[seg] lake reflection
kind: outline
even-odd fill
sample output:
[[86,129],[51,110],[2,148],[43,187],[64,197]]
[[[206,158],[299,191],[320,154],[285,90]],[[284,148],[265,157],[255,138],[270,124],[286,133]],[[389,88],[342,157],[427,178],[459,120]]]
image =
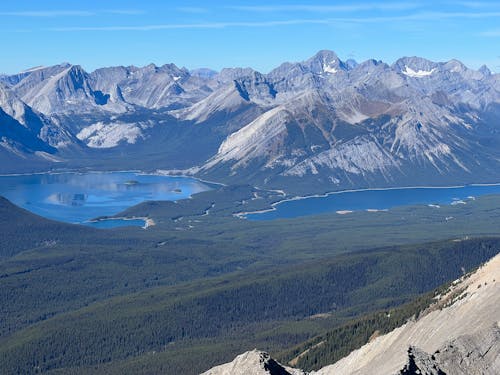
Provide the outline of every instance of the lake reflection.
[[47,203],[66,205],[73,206],[83,206],[87,199],[87,195],[79,193],[75,194],[70,194],[56,193],[52,194],[46,199]]
[[[176,177],[152,175],[146,175],[130,172],[112,172],[108,173],[71,173],[10,176],[0,176],[0,194],[16,204],[35,213],[45,217],[61,221],[94,225],[86,221],[96,217],[114,215],[127,208],[147,200],[175,200],[187,198],[193,194],[210,189],[209,186],[195,179],[184,177]],[[126,225],[143,225],[142,220],[135,221],[113,222],[113,226]],[[106,227],[104,224],[94,226]]]

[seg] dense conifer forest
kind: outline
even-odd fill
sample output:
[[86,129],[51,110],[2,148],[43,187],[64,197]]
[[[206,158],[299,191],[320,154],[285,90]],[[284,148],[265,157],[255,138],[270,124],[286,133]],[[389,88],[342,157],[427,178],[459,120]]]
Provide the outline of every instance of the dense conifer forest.
[[[146,230],[135,228],[100,230],[46,220],[18,208],[5,200],[0,201],[3,234],[0,240],[0,295],[2,302],[0,325],[0,368],[8,373],[178,373],[193,374],[230,359],[238,353],[258,347],[280,356],[283,361],[291,360],[310,346],[324,341],[320,348],[296,360],[300,367],[315,368],[343,355],[364,342],[376,331],[384,332],[410,316],[429,299],[426,293],[456,278],[499,252],[500,240],[494,237],[499,210],[495,209],[495,197],[481,198],[466,207],[447,207],[438,212],[423,208],[404,208],[385,213],[355,213],[347,217],[331,214],[299,219],[253,222],[233,217],[235,203],[254,193],[250,188],[225,187],[176,204],[175,210],[169,202],[149,202],[130,209],[131,214],[148,216],[157,220],[157,225]],[[443,221],[443,216],[457,216],[453,226]],[[390,320],[383,319],[387,311],[392,311]],[[210,215],[203,214],[210,207]]]

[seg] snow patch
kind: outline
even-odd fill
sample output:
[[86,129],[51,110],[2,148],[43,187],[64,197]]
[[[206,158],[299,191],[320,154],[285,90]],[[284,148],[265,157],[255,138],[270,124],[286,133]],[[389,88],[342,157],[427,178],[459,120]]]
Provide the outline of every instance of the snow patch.
[[337,73],[337,69],[333,66],[331,65],[335,63],[335,60],[334,60],[329,64],[323,64],[323,71],[326,73],[334,74]]
[[434,68],[429,71],[420,70],[416,71],[405,65],[405,69],[402,73],[407,76],[415,78],[420,78],[424,77],[429,76],[435,72],[436,70],[436,68]]
[[340,215],[344,215],[354,212],[350,210],[339,210],[335,212]]

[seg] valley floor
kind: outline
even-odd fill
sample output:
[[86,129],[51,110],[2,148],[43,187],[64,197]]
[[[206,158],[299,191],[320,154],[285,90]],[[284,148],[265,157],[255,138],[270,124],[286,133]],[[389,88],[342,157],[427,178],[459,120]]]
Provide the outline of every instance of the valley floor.
[[[34,368],[54,373],[177,373],[194,374],[231,359],[234,355],[256,347],[286,356],[293,347],[370,312],[395,308],[475,267],[498,252],[500,197],[483,196],[465,205],[444,206],[439,210],[424,206],[401,207],[385,212],[354,212],[348,215],[326,214],[293,219],[260,222],[237,219],[233,215],[244,210],[257,210],[283,198],[281,193],[257,190],[249,186],[223,186],[177,202],[145,202],[117,215],[152,218],[156,224],[146,230],[135,228],[100,230],[46,220],[16,207],[6,200],[0,200],[0,216],[2,232],[0,239],[0,297],[7,308],[0,312],[0,368],[15,372],[31,372]],[[252,200],[257,192],[262,199]]]

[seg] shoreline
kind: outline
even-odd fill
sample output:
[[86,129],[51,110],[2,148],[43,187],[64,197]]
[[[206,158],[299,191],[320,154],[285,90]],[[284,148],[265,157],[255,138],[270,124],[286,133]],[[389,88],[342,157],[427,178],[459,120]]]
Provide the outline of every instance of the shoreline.
[[[376,188],[351,189],[335,191],[320,194],[316,194],[304,196],[295,196],[277,201],[270,204],[271,208],[254,211],[240,212],[233,214],[233,216],[243,219],[247,219],[246,215],[259,214],[275,211],[278,209],[275,207],[281,204],[292,201],[303,200],[314,198],[325,198],[332,195],[347,193],[351,193],[373,191],[409,190],[412,189],[460,189],[468,187],[477,187],[500,186],[500,183],[473,183],[473,184],[442,186],[408,186],[398,187]],[[368,209],[363,209],[361,210],[352,210],[355,211],[368,211]],[[377,211],[385,211],[389,209],[380,209]],[[464,199],[470,199],[468,197]],[[475,200],[475,198],[470,200]]]
[[174,177],[191,178],[204,183],[222,186],[228,186],[227,184],[220,182],[213,181],[200,178],[196,177],[192,175],[182,174],[170,174],[168,173],[172,171],[170,170],[155,170],[157,171],[151,173],[145,172],[141,174],[151,175],[162,176],[170,177]]
[[106,171],[98,170],[86,170],[84,171],[75,169],[77,170],[57,171],[53,171],[31,172],[22,173],[0,174],[0,177],[15,177],[37,175],[49,175],[72,174],[88,174],[92,173],[99,174],[124,173],[134,173],[138,175],[145,175],[167,177],[191,178],[192,179],[203,183],[222,186],[228,186],[227,184],[220,182],[213,181],[200,178],[193,175],[185,174],[179,174],[169,173],[177,170],[156,170],[152,172],[148,172],[143,170],[110,170]]
[[[248,219],[246,215],[260,214],[275,211],[277,210],[276,206],[291,201],[303,200],[315,198],[325,198],[332,195],[361,192],[374,191],[408,190],[411,189],[459,189],[469,187],[477,187],[500,186],[500,182],[492,183],[476,183],[441,186],[408,186],[371,188],[351,189],[331,191],[309,195],[299,195],[293,196],[271,203],[269,208],[255,211],[245,211],[234,213],[231,215],[240,219]],[[114,171],[86,170],[49,171],[25,173],[0,174],[0,177],[8,177],[38,175],[76,174],[97,173],[103,174],[118,173],[134,173],[138,175],[145,175],[169,177],[189,178],[207,184],[222,186],[230,186],[221,182],[213,181],[200,178],[193,175],[182,173],[182,170],[164,170],[158,169],[154,171],[134,170],[118,170]],[[257,190],[277,192],[286,197],[287,195],[286,191],[275,189],[266,189],[256,186],[252,186]],[[184,199],[193,199],[191,195]],[[147,218],[138,217],[137,219],[141,219],[146,220]]]
[[[175,174],[181,170],[164,170],[158,169],[152,172],[141,170],[132,169],[130,170],[109,170],[105,171],[99,170],[86,170],[50,171],[4,174],[0,174],[0,177],[8,177],[53,174],[74,174],[99,173],[103,174],[118,173],[135,173],[139,175],[147,175],[171,177],[191,178],[198,181],[211,184],[223,186],[230,186],[225,183],[204,179],[188,174]],[[462,188],[470,186],[500,186],[500,182],[495,182],[491,183],[473,183],[456,185],[434,186],[407,186],[371,188],[350,189],[330,191],[323,193],[318,193],[310,195],[296,195],[271,204],[274,205],[287,201],[326,197],[330,195],[354,192],[371,191],[399,190],[412,189],[439,189]],[[287,195],[286,191],[281,189],[267,189],[256,186],[252,186],[257,190],[277,192],[283,195]]]
[[[140,217],[113,217],[94,219],[88,220],[84,222],[89,223],[96,223],[105,221],[118,220],[125,221],[140,220],[144,221],[144,226],[140,227],[143,229],[148,229],[148,228],[156,225],[156,223],[153,218],[146,217],[142,217],[138,216]],[[105,229],[113,229],[111,228],[102,228]]]

